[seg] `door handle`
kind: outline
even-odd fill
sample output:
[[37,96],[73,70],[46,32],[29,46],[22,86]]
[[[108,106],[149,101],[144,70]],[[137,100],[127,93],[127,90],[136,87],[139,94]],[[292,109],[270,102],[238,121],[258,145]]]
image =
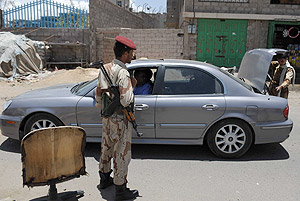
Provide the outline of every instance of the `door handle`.
[[150,107],[146,104],[136,104],[135,106],[135,110],[140,111],[148,109]]
[[206,104],[202,106],[203,109],[211,111],[216,110],[220,107],[219,106],[214,104]]

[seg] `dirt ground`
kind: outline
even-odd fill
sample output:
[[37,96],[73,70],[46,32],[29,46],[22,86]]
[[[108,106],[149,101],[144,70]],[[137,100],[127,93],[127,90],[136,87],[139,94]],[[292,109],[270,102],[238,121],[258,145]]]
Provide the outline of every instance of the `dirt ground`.
[[6,101],[18,95],[28,91],[49,86],[54,85],[68,83],[75,83],[84,81],[91,80],[97,77],[99,69],[91,68],[85,68],[77,67],[76,69],[66,70],[64,69],[51,72],[49,71],[43,73],[36,77],[18,79],[14,81],[0,80],[0,110]]

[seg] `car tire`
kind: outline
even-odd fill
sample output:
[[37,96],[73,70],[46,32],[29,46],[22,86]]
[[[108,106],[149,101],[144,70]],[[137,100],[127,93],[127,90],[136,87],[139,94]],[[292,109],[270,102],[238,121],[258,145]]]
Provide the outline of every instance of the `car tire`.
[[52,127],[63,126],[63,124],[60,120],[53,116],[49,114],[43,114],[39,113],[41,114],[35,114],[33,115],[26,121],[24,129],[24,136],[28,133],[34,130],[42,128],[47,128]]
[[252,145],[253,137],[252,132],[248,124],[240,120],[233,119],[229,119],[219,122],[213,126],[209,133],[207,140],[208,145],[210,149],[216,156],[224,158],[237,158],[241,156],[247,152]]

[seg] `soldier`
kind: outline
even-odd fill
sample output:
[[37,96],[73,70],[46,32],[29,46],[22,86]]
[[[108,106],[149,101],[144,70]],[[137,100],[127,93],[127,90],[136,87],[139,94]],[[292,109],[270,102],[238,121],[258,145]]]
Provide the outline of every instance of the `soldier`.
[[293,68],[288,62],[288,57],[287,53],[283,53],[285,54],[278,54],[277,57],[278,63],[276,67],[274,66],[275,62],[272,63],[270,67],[272,67],[273,65],[274,71],[273,79],[270,85],[270,91],[271,95],[278,96],[282,97],[287,99],[288,97],[289,90],[288,89],[289,84],[290,86],[291,81],[294,76],[294,72]]
[[[126,187],[127,181],[128,168],[131,158],[131,140],[132,126],[120,108],[113,113],[113,115],[107,118],[102,117],[102,121],[103,125],[102,134],[101,153],[99,165],[100,184],[98,186],[101,190],[115,183],[115,200],[122,200],[135,199],[138,195],[138,190],[131,190]],[[133,56],[133,50],[137,50],[135,44],[130,40],[122,36],[118,36],[114,39],[116,40],[114,47],[115,59],[110,63],[104,66],[114,84],[119,85],[120,97],[120,102],[122,106],[126,107],[133,104],[134,98],[133,89],[136,83],[136,79],[132,80],[125,64],[126,63],[131,63]],[[108,84],[100,70],[95,98],[97,103],[96,106],[102,110],[104,110],[106,100],[105,96],[111,96],[108,91]],[[113,157],[113,167],[114,177],[110,177],[111,171],[111,160]]]

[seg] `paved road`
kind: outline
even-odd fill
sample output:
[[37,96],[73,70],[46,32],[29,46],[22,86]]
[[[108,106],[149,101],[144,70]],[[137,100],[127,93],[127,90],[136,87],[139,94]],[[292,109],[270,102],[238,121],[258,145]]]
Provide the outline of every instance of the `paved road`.
[[[255,201],[259,200],[268,201],[293,201],[300,200],[300,124],[300,90],[290,92],[290,117],[294,122],[294,127],[289,139],[280,144],[256,145],[241,159],[233,160],[224,160],[214,157],[206,146],[178,146],[146,145],[133,145],[133,156],[129,172],[129,186],[138,188],[142,197],[136,200],[153,201],[191,201],[195,200],[214,201]],[[46,195],[48,190],[47,186],[28,189],[22,186],[21,167],[21,162],[18,142],[0,135],[0,201],[10,201],[15,200],[19,201],[36,200]],[[80,201],[113,200],[113,187],[100,192],[96,187],[99,182],[97,170],[100,144],[87,144],[86,153],[86,165],[89,176],[84,176],[56,185],[60,193],[81,189],[85,191],[85,196],[79,199]]]

